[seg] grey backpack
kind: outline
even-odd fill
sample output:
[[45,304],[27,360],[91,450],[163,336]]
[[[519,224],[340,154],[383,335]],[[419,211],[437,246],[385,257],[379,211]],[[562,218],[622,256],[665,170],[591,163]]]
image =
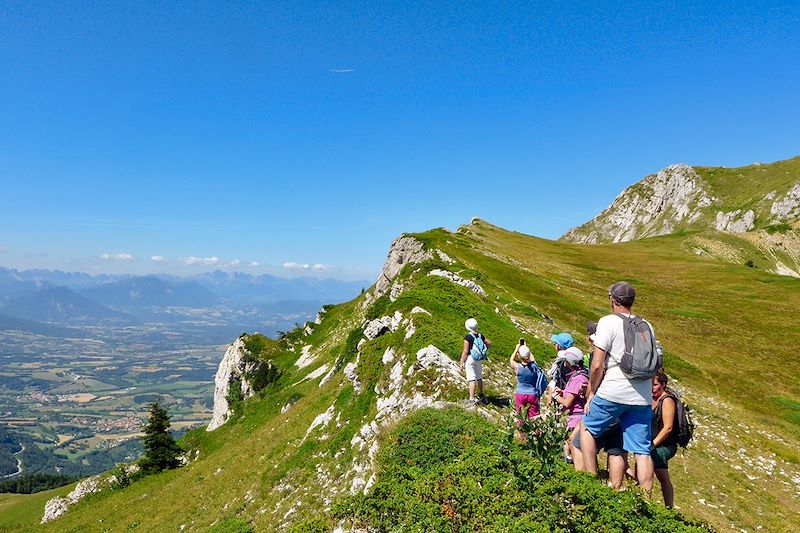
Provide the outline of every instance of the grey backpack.
[[625,351],[620,364],[620,368],[627,377],[634,380],[651,379],[662,366],[662,356],[656,345],[656,341],[651,328],[641,317],[635,316],[628,317],[620,313],[614,313],[623,320],[623,327],[625,343]]

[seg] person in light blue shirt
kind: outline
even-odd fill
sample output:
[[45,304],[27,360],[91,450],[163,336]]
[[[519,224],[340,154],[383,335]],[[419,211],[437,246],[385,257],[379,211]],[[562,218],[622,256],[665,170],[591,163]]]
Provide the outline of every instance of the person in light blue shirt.
[[517,375],[517,387],[515,393],[515,408],[518,413],[527,406],[527,415],[528,419],[540,416],[540,399],[547,385],[547,379],[544,373],[532,359],[531,349],[524,345],[517,345],[509,360],[510,367]]

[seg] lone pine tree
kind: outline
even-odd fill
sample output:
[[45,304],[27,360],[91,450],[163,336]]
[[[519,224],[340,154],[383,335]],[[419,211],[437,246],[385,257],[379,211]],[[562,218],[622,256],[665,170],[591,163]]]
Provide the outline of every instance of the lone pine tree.
[[145,454],[139,464],[144,473],[152,473],[180,466],[178,457],[182,452],[169,431],[170,425],[170,418],[157,401],[150,406],[150,416],[144,428],[143,442]]

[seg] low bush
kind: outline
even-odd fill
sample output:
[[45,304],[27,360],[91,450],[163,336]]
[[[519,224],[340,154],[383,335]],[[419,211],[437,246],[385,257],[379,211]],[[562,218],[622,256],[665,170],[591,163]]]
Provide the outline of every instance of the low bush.
[[[401,422],[379,455],[378,479],[368,494],[349,497],[336,504],[332,512],[334,519],[350,521],[355,527],[373,528],[379,531],[463,531],[590,532],[607,531],[676,532],[709,530],[706,525],[689,521],[672,511],[643,499],[638,491],[618,493],[612,491],[589,475],[576,472],[570,466],[549,457],[558,455],[555,438],[562,436],[553,427],[523,426],[522,434],[529,434],[527,444],[511,439],[479,416],[456,409],[439,411],[430,409],[420,411]],[[546,446],[547,453],[539,453],[532,441],[538,429],[553,437]],[[537,455],[549,463],[545,467]]]

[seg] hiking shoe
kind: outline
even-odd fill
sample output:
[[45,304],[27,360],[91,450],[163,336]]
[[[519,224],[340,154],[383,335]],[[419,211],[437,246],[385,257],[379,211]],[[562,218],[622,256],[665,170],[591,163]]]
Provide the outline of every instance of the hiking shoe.
[[481,404],[482,405],[488,405],[489,403],[488,399],[483,395],[481,394],[478,399],[477,402]]
[[469,398],[463,401],[468,406],[475,406],[479,405],[479,400],[474,398]]

